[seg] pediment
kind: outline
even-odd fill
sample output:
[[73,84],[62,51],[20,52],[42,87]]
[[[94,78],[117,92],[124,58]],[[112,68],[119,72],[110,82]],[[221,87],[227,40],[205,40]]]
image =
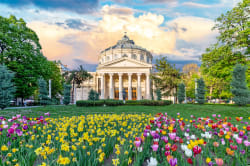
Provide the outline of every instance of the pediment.
[[140,67],[138,68],[153,67],[151,66],[153,65],[149,64],[139,61],[124,57],[104,64],[99,65],[98,68],[136,68]]

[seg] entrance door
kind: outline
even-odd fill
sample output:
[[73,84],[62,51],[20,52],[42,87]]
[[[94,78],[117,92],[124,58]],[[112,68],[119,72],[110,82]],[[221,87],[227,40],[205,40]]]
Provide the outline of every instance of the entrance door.
[[114,97],[115,100],[119,100],[119,88],[115,88],[115,92]]
[[124,88],[126,93],[125,101],[126,100],[128,100],[128,88]]
[[136,88],[133,88],[132,86],[132,100],[136,100],[137,98],[137,93]]

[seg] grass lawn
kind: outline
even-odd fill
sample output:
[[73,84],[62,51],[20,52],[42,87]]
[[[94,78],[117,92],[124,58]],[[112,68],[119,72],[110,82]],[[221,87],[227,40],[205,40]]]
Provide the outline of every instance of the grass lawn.
[[53,117],[74,116],[90,114],[101,113],[111,113],[120,114],[124,113],[126,114],[131,113],[131,114],[135,113],[139,114],[141,113],[150,114],[154,115],[155,113],[162,112],[166,112],[170,115],[175,117],[177,112],[181,113],[181,117],[188,118],[192,115],[199,117],[203,117],[210,116],[213,114],[219,114],[223,117],[228,116],[226,117],[231,117],[235,119],[235,117],[243,117],[244,119],[250,117],[250,107],[229,106],[221,105],[206,105],[184,104],[174,104],[167,106],[128,106],[106,107],[76,107],[75,105],[63,106],[50,106],[34,108],[19,109],[13,110],[0,110],[0,116],[8,117],[9,118],[17,114],[20,114],[33,117],[41,116],[46,112],[50,112],[52,118]]

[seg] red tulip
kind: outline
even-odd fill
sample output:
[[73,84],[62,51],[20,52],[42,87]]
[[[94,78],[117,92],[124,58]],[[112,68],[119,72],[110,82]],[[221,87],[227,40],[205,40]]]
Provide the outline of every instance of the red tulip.
[[188,158],[187,161],[189,164],[193,164],[193,162],[191,158]]

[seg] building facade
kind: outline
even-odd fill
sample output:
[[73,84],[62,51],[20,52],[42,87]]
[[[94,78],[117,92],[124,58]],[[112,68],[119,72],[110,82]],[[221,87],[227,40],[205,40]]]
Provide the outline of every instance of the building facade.
[[124,95],[126,100],[132,100],[151,99],[152,83],[150,79],[150,75],[152,72],[152,54],[145,49],[139,46],[135,45],[134,41],[129,39],[129,38],[126,34],[115,45],[108,48],[102,51],[101,52],[98,57],[99,63],[96,72],[89,72],[94,78],[84,81],[80,88],[76,88],[75,93],[75,101],[80,100],[88,100],[88,92],[92,89],[96,90],[100,95],[100,99],[117,99],[122,100]]

